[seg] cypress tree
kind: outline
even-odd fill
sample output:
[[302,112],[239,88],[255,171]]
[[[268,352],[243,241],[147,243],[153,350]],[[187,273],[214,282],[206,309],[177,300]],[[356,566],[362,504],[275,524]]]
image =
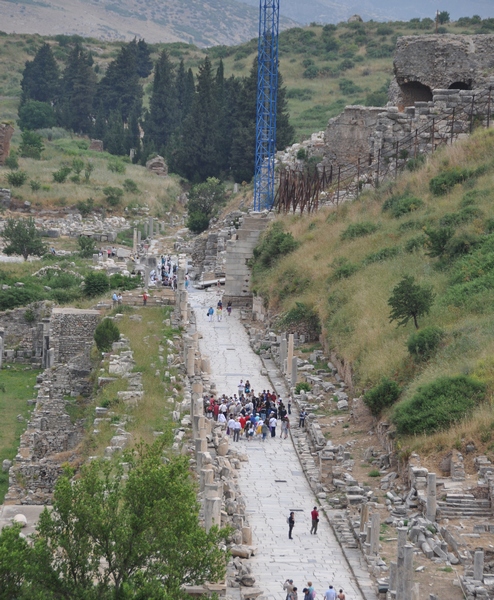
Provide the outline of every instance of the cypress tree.
[[78,133],[90,133],[93,128],[93,106],[96,89],[96,76],[91,67],[92,59],[78,43],[69,55],[66,67],[63,74],[61,85],[61,95],[59,112],[61,125]]
[[50,46],[45,42],[37,52],[33,60],[26,62],[21,83],[22,92],[21,99],[21,105],[30,100],[34,100],[49,103],[55,102],[58,94],[60,75],[59,69]]
[[153,62],[151,58],[151,52],[148,45],[144,39],[140,39],[137,43],[136,47],[137,55],[136,54],[137,62],[137,69],[138,75],[142,78],[146,78],[152,73],[153,69]]
[[120,155],[126,155],[126,134],[120,112],[116,110],[112,112],[108,118],[104,137],[103,138],[105,150],[111,154]]
[[177,92],[175,84],[174,68],[166,51],[164,49],[155,65],[154,74],[153,89],[151,97],[149,111],[144,122],[145,140],[146,145],[152,144],[160,153],[164,153],[169,143],[171,137],[178,124],[178,115]]

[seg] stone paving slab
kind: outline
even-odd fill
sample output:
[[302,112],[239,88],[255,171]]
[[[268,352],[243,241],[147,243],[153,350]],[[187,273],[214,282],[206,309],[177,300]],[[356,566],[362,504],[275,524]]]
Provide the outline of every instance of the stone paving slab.
[[[338,589],[343,588],[348,600],[362,600],[363,598],[355,578],[327,520],[321,517],[317,535],[310,535],[310,512],[317,503],[302,470],[296,452],[290,439],[281,441],[278,436],[263,443],[260,439],[242,440],[237,444],[249,457],[249,463],[243,463],[238,475],[239,484],[245,499],[253,532],[253,543],[259,550],[249,561],[258,586],[264,591],[264,597],[270,600],[285,600],[286,593],[282,588],[283,582],[291,577],[301,593],[308,581],[312,581],[320,600],[330,583]],[[234,309],[230,317],[225,315],[222,322],[208,322],[206,312],[208,305],[215,307],[219,297],[216,292],[192,292],[189,297],[192,306],[195,310],[198,332],[202,334],[200,345],[201,352],[211,360],[211,380],[216,383],[218,393],[236,394],[240,378],[249,380],[254,390],[273,389],[269,379],[260,374],[263,367],[261,360],[251,349],[246,331]],[[288,539],[287,518],[290,510],[296,510],[293,540]],[[234,347],[236,351],[227,350]]]

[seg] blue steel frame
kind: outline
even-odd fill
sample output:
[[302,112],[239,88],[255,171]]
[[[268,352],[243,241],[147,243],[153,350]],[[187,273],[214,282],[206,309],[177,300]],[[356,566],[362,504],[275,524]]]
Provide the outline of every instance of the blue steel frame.
[[275,163],[276,141],[277,98],[278,84],[278,46],[279,24],[279,8],[280,0],[260,0],[260,11],[258,53],[258,80],[256,134],[256,156],[254,190],[254,211],[260,211],[273,208],[275,196]]

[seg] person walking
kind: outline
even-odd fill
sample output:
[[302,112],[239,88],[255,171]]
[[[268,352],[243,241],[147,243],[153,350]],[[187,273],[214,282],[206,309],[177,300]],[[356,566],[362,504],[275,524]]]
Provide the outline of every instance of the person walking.
[[149,298],[147,291],[145,291],[142,296],[143,300],[143,306],[146,306],[147,304],[148,296]]
[[281,428],[281,432],[280,439],[287,439],[290,426],[289,420],[287,416],[285,416],[282,420]]
[[316,594],[315,590],[311,581],[308,581],[307,583],[308,587],[309,597],[310,600],[314,600],[316,595]]
[[290,514],[287,521],[288,522],[289,530],[288,535],[289,539],[293,539],[292,536],[292,532],[294,527],[295,521],[294,516],[294,512],[290,512]]
[[331,584],[329,587],[326,591],[324,595],[324,600],[337,600],[337,595],[336,591]]
[[304,409],[302,409],[299,414],[299,428],[304,428],[305,424],[306,412]]
[[294,586],[292,591],[290,595],[290,600],[298,600],[298,596],[297,589],[299,589],[295,586]]
[[312,524],[310,532],[312,535],[312,533],[317,534],[317,530],[319,521],[319,514],[316,506],[314,506],[314,508],[311,512],[311,518]]
[[346,596],[341,588],[337,597],[338,600],[346,600]]
[[238,418],[235,421],[233,428],[233,441],[235,442],[239,442],[240,433],[241,429],[241,425]]
[[264,443],[266,439],[269,432],[269,428],[266,422],[264,420],[262,423],[261,430],[262,436],[262,440]]
[[277,421],[276,417],[272,416],[269,420],[269,425],[271,433],[271,437],[274,438],[276,435],[276,431]]
[[211,322],[213,321],[214,311],[213,307],[211,306],[210,306],[207,312],[207,314],[209,322]]
[[230,300],[227,304],[227,310],[228,316],[230,316],[232,311],[232,303]]

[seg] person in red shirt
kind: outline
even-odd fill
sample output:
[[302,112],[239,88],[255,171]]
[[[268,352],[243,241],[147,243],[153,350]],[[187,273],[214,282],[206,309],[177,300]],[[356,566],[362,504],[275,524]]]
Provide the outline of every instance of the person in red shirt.
[[310,531],[311,535],[312,533],[317,534],[317,530],[319,521],[319,515],[316,505],[311,512],[311,514],[312,526]]
[[239,421],[241,425],[242,430],[246,429],[245,428],[245,425],[248,419],[246,416],[242,415],[239,419]]

